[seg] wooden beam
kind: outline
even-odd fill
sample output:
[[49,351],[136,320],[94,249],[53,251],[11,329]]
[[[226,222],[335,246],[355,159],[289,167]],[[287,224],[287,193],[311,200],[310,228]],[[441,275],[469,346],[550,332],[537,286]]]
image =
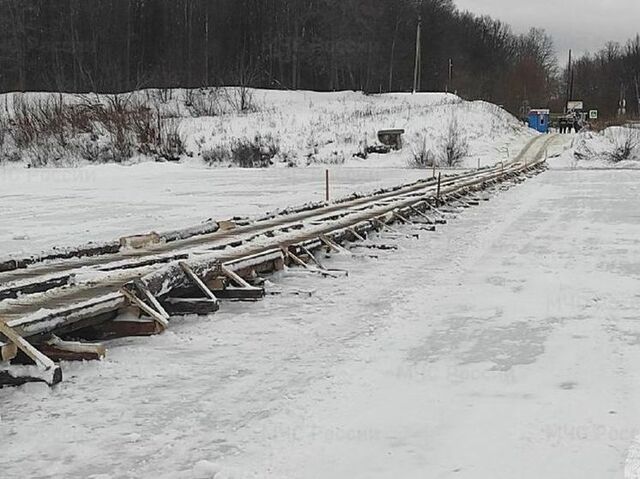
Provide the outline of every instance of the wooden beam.
[[405,217],[397,211],[394,211],[393,214],[399,219],[404,223],[410,225],[414,225],[414,222]]
[[352,228],[348,228],[348,231],[352,233],[358,241],[364,241],[367,240],[354,229],[356,228],[351,227]]
[[263,298],[265,295],[265,290],[261,288],[251,287],[252,288],[232,287],[228,287],[218,290],[214,290],[214,292],[219,299],[249,301],[256,301]]
[[155,310],[163,316],[166,320],[170,320],[170,316],[166,310],[162,306],[156,298],[150,291],[148,288],[141,280],[138,279],[134,281],[134,284],[139,291],[144,295],[147,300]]
[[10,341],[15,344],[17,348],[33,361],[41,369],[51,374],[51,377],[46,379],[46,382],[51,385],[59,383],[62,379],[62,372],[59,366],[54,363],[51,359],[39,351],[25,339],[17,333],[2,320],[0,318],[0,332]]
[[50,277],[38,282],[33,282],[17,283],[5,288],[0,288],[0,300],[11,299],[15,299],[23,295],[46,292],[46,291],[68,285],[72,279],[72,275],[65,274],[63,275],[54,277]]
[[214,300],[207,297],[197,298],[186,298],[176,297],[166,299],[164,302],[166,309],[175,315],[195,315],[204,316],[215,313],[220,307],[218,299]]
[[140,319],[138,320],[118,320],[108,321],[94,327],[98,337],[110,339],[125,337],[143,337],[156,335],[161,333],[166,329],[160,323],[154,320]]
[[234,282],[239,286],[243,288],[252,289],[261,289],[255,287],[251,285],[233,271],[226,266],[225,264],[220,265],[220,270],[222,274],[226,276]]
[[217,302],[218,300],[217,298],[210,289],[193,271],[188,264],[184,262],[180,262],[179,264],[183,271],[206,297],[212,301]]
[[321,275],[335,278],[339,277],[329,271],[323,268],[319,268],[311,267],[300,258],[289,250],[287,247],[283,247],[284,254],[288,256],[293,262],[302,267],[306,270],[313,273],[321,274]]
[[419,216],[425,220],[430,224],[435,224],[435,221],[414,206],[410,206],[410,209],[418,216]]
[[320,241],[324,243],[326,245],[331,249],[339,253],[352,254],[349,250],[340,245],[325,235],[320,235],[319,237]]
[[52,359],[60,361],[61,360],[75,361],[80,360],[99,360],[105,357],[106,353],[106,349],[104,345],[99,343],[88,343],[65,341],[54,335],[46,343],[38,344],[38,349]]
[[301,244],[300,247],[305,254],[307,254],[313,263],[321,270],[328,273],[338,272],[348,276],[348,271],[344,270],[333,269],[329,269],[322,265],[308,248]]
[[149,306],[140,299],[134,294],[127,289],[128,288],[123,287],[120,291],[131,303],[135,305],[158,323],[165,329],[169,326],[168,320],[160,313]]

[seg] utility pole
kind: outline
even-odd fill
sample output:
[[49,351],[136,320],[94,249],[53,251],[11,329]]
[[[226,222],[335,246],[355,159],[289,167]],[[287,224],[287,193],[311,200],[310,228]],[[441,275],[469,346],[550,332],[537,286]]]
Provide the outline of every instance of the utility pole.
[[639,79],[637,75],[636,75],[634,79],[635,81],[636,97],[638,118],[640,118],[640,90]]
[[572,49],[569,50],[569,55],[567,73],[567,83],[566,96],[565,109],[565,113],[567,113],[568,104],[572,99],[573,91],[572,93],[573,87],[573,81],[572,58]]
[[446,91],[448,94],[449,90],[450,86],[453,92],[452,83],[452,82],[453,62],[451,58],[449,59],[448,68],[448,82],[446,87]]
[[414,78],[413,93],[415,94],[418,90],[420,86],[421,60],[421,29],[422,19],[421,14],[419,14],[418,21],[416,37],[415,62],[414,74]]

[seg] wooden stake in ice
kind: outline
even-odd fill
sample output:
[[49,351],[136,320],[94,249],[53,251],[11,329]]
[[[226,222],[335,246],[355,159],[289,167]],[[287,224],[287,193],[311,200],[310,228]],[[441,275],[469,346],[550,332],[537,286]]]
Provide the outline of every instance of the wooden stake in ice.
[[328,204],[330,201],[330,193],[329,174],[329,169],[325,169],[325,199]]

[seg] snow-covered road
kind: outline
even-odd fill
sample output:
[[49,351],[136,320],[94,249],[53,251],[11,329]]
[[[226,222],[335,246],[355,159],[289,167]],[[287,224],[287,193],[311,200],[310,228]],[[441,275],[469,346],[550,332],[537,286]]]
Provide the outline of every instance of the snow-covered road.
[[0,470],[3,478],[188,478],[221,477],[318,478],[464,478],[511,479],[623,477],[624,459],[640,425],[640,324],[637,318],[640,295],[640,172],[551,171],[469,210],[434,233],[423,233],[420,240],[401,239],[399,251],[379,252],[379,259],[336,257],[327,263],[350,270],[348,278],[322,279],[291,270],[271,279],[282,293],[255,304],[227,304],[210,319],[187,318],[173,321],[170,330],[159,337],[121,340],[110,344],[109,358],[99,363],[65,365],[66,381],[52,389],[38,385],[0,391]]

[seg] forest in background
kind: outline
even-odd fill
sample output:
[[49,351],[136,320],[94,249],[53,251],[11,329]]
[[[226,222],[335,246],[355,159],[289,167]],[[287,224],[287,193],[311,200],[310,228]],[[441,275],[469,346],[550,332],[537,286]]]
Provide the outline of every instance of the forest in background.
[[[234,85],[284,89],[335,90],[361,90],[367,92],[410,91],[413,85],[416,25],[422,17],[420,91],[453,91],[468,99],[484,99],[498,104],[517,114],[528,107],[562,106],[569,74],[557,65],[552,39],[541,30],[533,29],[527,34],[514,34],[509,26],[492,18],[459,11],[451,0],[0,0],[0,91],[122,92],[143,88],[192,87]],[[631,58],[622,46],[576,61],[574,72],[575,93],[588,103],[615,114],[622,81],[629,95],[640,68],[636,47]]]

